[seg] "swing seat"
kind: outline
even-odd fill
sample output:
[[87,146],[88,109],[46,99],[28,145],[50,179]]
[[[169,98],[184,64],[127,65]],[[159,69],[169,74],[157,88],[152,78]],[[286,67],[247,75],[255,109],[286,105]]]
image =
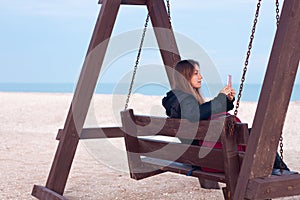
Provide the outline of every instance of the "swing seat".
[[[203,120],[196,123],[192,123],[184,119],[178,119],[148,116],[134,115],[133,110],[129,109],[121,112],[125,143],[126,147],[131,178],[138,180],[165,172],[170,172],[197,177],[203,179],[211,180],[228,184],[235,185],[238,176],[245,152],[237,150],[240,145],[246,146],[249,136],[247,124],[234,122],[234,130],[233,134],[229,134],[234,117],[230,116],[217,120]],[[190,141],[197,140],[209,142],[222,142],[222,149],[181,143],[178,138]],[[201,168],[208,168],[220,172],[209,172],[201,170]],[[163,140],[160,136],[165,136],[170,140]]]

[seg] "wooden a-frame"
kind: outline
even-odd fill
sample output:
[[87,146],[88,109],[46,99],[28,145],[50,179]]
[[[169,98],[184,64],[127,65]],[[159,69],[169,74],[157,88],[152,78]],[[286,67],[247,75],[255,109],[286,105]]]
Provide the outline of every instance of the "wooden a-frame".
[[[300,195],[300,178],[298,175],[294,176],[288,176],[270,177],[273,163],[284,122],[295,78],[299,63],[300,53],[300,0],[285,0],[282,11],[279,25],[276,34],[255,116],[252,130],[244,160],[237,183],[235,193],[231,194],[233,199],[238,200],[246,198],[251,199],[273,198],[283,196]],[[102,5],[95,27],[76,89],[73,98],[63,130],[59,131],[57,138],[60,139],[59,143],[45,187],[35,185],[31,194],[39,199],[64,199],[63,194],[79,140],[79,139],[123,137],[123,132],[119,127],[109,128],[94,128],[84,129],[83,126],[94,91],[115,21],[121,4],[138,5],[146,5],[149,11],[151,20],[153,27],[157,27],[169,29],[169,31],[158,31],[154,30],[163,60],[165,66],[173,66],[180,58],[173,32],[170,28],[169,21],[165,5],[163,0],[99,0]],[[172,87],[173,83],[171,74],[166,68],[166,72]],[[92,52],[97,48],[97,56]]]

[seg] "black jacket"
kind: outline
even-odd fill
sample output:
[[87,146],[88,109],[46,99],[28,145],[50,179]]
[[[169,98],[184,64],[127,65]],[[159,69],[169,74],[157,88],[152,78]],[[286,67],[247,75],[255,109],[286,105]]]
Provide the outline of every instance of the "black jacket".
[[198,101],[197,101],[193,95],[183,92],[179,90],[172,90],[167,93],[167,96],[163,98],[162,103],[165,109],[166,109],[166,113],[169,117],[174,118],[180,118],[187,119],[193,122],[201,120],[206,120],[213,114],[224,112],[234,109],[233,101],[235,100],[230,101],[225,94],[221,93],[216,97],[212,100],[199,105]]

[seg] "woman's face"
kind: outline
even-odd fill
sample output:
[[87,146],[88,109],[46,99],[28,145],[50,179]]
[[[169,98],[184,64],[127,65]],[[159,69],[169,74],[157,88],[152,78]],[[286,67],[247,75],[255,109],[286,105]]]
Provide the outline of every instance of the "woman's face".
[[197,89],[201,88],[201,83],[202,77],[200,73],[200,70],[198,65],[194,65],[194,71],[192,76],[190,80],[190,83],[193,88]]

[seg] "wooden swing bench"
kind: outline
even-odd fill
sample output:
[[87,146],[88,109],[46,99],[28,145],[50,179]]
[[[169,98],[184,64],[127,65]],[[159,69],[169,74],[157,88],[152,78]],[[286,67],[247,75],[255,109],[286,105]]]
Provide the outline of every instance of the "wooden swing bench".
[[[131,178],[138,180],[162,173],[167,172],[171,172],[196,177],[200,180],[209,180],[226,183],[226,187],[222,188],[225,199],[232,199],[231,195],[234,194],[245,152],[238,150],[238,146],[246,146],[249,137],[248,124],[242,123],[234,122],[233,134],[230,134],[233,116],[217,120],[203,120],[196,123],[192,123],[187,120],[169,118],[135,115],[132,109],[121,112],[125,143],[126,147]],[[248,199],[256,199],[273,198],[285,196],[300,195],[300,174],[294,174],[288,175],[262,177],[249,180],[245,196]],[[168,141],[154,138],[158,136],[166,136],[173,139],[182,138],[189,140],[202,140],[222,143],[222,149],[187,144],[174,141]],[[208,172],[200,169],[206,167],[221,172]],[[200,152],[204,152],[205,156],[201,156]]]
[[[230,124],[232,124],[233,116],[228,117],[218,120],[205,120],[194,123],[189,122],[188,120],[168,118],[134,115],[133,110],[130,109],[125,111],[121,112],[123,126],[125,134],[125,143],[127,151],[130,173],[131,178],[138,180],[165,172],[171,172],[198,177],[199,179],[206,179],[226,183],[227,187],[233,189],[238,177],[244,153],[243,151],[238,151],[238,145],[246,146],[249,135],[248,125],[244,123],[234,123],[234,134],[229,134],[230,128]],[[177,138],[185,139],[189,141],[198,140],[215,143],[215,142],[222,142],[222,149],[207,147],[176,142]],[[173,139],[173,141],[158,140],[154,137],[142,137],[145,136],[166,136]],[[215,172],[201,171],[204,167],[218,171]]]

